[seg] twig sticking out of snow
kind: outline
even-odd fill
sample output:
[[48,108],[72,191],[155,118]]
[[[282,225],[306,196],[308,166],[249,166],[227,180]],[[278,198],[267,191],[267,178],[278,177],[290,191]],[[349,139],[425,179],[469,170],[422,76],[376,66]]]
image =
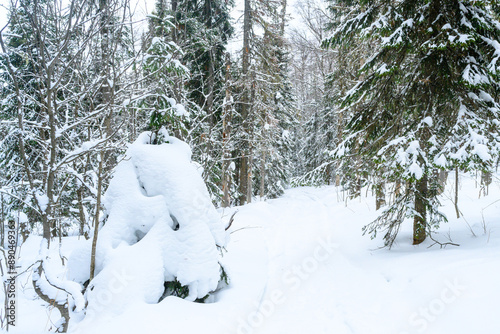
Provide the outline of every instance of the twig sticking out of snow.
[[231,215],[228,226],[225,228],[225,232],[226,231],[231,227],[234,220],[234,217],[238,211],[236,211]]

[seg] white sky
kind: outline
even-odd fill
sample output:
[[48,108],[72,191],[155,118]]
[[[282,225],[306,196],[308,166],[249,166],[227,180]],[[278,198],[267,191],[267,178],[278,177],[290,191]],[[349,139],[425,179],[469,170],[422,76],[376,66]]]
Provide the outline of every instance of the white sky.
[[[135,13],[138,20],[143,19],[147,13],[151,12],[154,8],[155,4],[155,0],[131,0],[132,6],[133,11],[135,8]],[[7,24],[7,9],[8,5],[12,0],[0,0],[0,30]],[[69,1],[67,0],[61,0],[64,1]]]
[[0,4],[0,29],[1,29],[6,25],[7,21],[7,9],[3,6],[5,6],[4,4]]

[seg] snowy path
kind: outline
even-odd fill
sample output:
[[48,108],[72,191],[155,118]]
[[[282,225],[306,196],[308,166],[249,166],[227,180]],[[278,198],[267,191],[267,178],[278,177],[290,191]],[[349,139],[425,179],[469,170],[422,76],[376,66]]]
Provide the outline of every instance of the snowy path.
[[[234,228],[247,224],[248,216],[258,218],[247,226],[262,226],[262,234],[267,244],[268,262],[268,278],[264,297],[259,301],[260,308],[239,318],[236,333],[382,333],[476,333],[497,333],[500,329],[500,321],[496,315],[500,312],[500,268],[499,203],[489,207],[489,236],[479,233],[474,239],[463,220],[454,221],[450,203],[443,209],[450,218],[450,223],[443,227],[444,232],[451,228],[453,239],[463,245],[457,248],[438,249],[437,245],[427,250],[430,243],[416,247],[410,245],[410,224],[403,229],[398,245],[392,250],[376,250],[382,242],[361,236],[361,227],[376,216],[372,198],[349,202],[347,206],[339,202],[335,187],[320,189],[302,188],[288,191],[284,197],[273,201],[256,203],[242,208],[237,223]],[[492,195],[479,201],[471,196],[462,207],[463,211],[477,212],[479,204],[483,208],[496,200]],[[478,217],[470,214],[469,219],[478,223]],[[475,192],[471,184],[470,194]]]
[[[196,304],[170,296],[158,304],[133,303],[122,310],[110,311],[71,327],[71,332],[85,334],[163,333],[292,334],[391,334],[420,333],[445,334],[500,333],[500,218],[500,189],[498,185],[492,186],[489,197],[477,199],[477,191],[472,180],[464,180],[460,207],[477,236],[473,237],[464,219],[454,219],[451,202],[443,198],[444,211],[450,219],[437,237],[444,240],[449,229],[453,240],[462,246],[443,249],[437,247],[427,248],[431,242],[416,247],[411,245],[411,224],[406,223],[393,250],[377,249],[382,243],[380,239],[373,240],[361,234],[361,227],[376,217],[373,198],[365,197],[346,203],[340,201],[335,187],[291,189],[281,198],[230,209],[223,213],[226,221],[234,210],[239,210],[231,229],[231,240],[223,260],[231,279],[230,287],[218,293],[216,303]],[[17,332],[34,334],[35,325],[45,312],[40,301],[23,300],[21,304],[32,309],[36,322],[24,325]],[[487,225],[487,234],[482,229],[481,208]],[[77,244],[74,238],[67,246],[67,252]],[[20,316],[27,317],[27,312],[22,311]]]

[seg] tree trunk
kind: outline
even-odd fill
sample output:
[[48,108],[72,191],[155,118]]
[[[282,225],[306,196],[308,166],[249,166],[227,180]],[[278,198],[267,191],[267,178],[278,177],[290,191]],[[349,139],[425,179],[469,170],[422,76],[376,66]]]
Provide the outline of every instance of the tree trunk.
[[438,195],[440,195],[444,192],[448,175],[448,172],[444,170],[441,170],[440,169],[438,178],[439,182]]
[[79,234],[80,236],[85,236],[86,240],[87,238],[85,235],[85,225],[86,221],[83,204],[83,186],[80,186],[77,191],[77,198],[78,204],[80,225],[79,230]]
[[459,183],[459,170],[457,166],[455,169],[455,199],[454,203],[457,217],[457,219],[460,218],[460,212],[458,206],[458,201]]
[[415,206],[415,211],[413,231],[413,244],[416,245],[421,243],[425,240],[426,236],[427,219],[426,212],[427,211],[426,204],[428,188],[428,179],[426,174],[424,174],[421,179],[416,181]]
[[[51,298],[43,291],[41,281],[43,273],[44,275],[43,263],[43,259],[39,264],[37,268],[33,271],[32,278],[33,276],[32,282],[34,290],[37,294],[42,300],[58,309],[62,318],[64,319],[60,324],[60,326],[57,330],[57,332],[66,333],[67,331],[70,318],[67,301],[63,302]],[[50,286],[51,285],[49,281]]]
[[248,181],[249,177],[249,158],[250,154],[249,143],[250,137],[249,139],[250,126],[248,118],[249,99],[248,88],[250,79],[248,73],[250,62],[250,40],[251,18],[251,13],[250,0],[245,0],[244,7],[244,28],[243,45],[242,68],[242,73],[244,82],[242,98],[241,113],[244,134],[242,154],[240,165],[240,182],[239,186],[240,194],[240,206],[246,203],[248,199],[249,183]]
[[395,189],[394,191],[395,197],[399,196],[401,192],[401,187],[402,185],[400,180],[397,180],[395,183]]
[[223,189],[222,207],[229,207],[231,202],[230,194],[231,180],[231,173],[230,169],[231,163],[230,139],[231,131],[232,107],[230,86],[231,76],[230,72],[231,66],[230,54],[226,52],[226,86],[224,112],[222,120],[223,122],[223,132],[222,136],[223,144],[223,157],[222,180],[222,191]]
[[[337,134],[337,141],[339,145],[342,141],[343,131],[343,112],[339,112],[338,115]],[[340,176],[339,169],[340,163],[337,163],[335,169],[336,167],[336,171],[335,184],[337,187],[340,186]]]
[[383,206],[386,204],[385,195],[385,182],[384,182],[381,180],[379,180],[375,186],[376,194],[376,210],[378,210]]
[[492,182],[492,176],[491,172],[487,171],[482,171],[481,176],[481,184],[484,197],[485,196],[487,196],[489,192],[489,186]]
[[103,177],[103,155],[101,152],[99,161],[98,180],[97,195],[96,206],[94,220],[94,233],[92,243],[91,255],[90,272],[90,276],[89,281],[93,280],[95,273],[95,262],[97,242],[98,237],[99,225],[99,221],[100,217],[99,217],[101,201],[101,197]]
[[266,159],[266,154],[264,150],[261,155],[260,174],[260,186],[259,193],[261,200],[265,195],[265,181],[266,171],[265,167]]
[[52,82],[52,75],[51,68],[47,68],[47,79],[46,83],[47,91],[45,108],[48,116],[49,138],[50,142],[49,155],[49,160],[47,168],[46,194],[48,202],[44,213],[46,218],[44,222],[44,228],[43,226],[44,236],[48,241],[48,245],[50,245],[50,236],[55,237],[57,236],[57,231],[55,215],[54,198],[54,191],[56,176],[56,159],[58,154],[57,145],[57,139],[56,134],[57,130],[55,116],[55,112],[57,111],[57,107],[55,103],[56,99],[53,100],[53,91],[50,87]]

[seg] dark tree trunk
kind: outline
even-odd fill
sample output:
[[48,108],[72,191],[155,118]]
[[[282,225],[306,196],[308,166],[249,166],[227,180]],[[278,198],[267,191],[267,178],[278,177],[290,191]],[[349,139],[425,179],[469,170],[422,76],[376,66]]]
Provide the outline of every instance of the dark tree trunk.
[[459,183],[459,170],[457,166],[455,169],[455,201],[454,201],[457,218],[460,218],[460,211],[458,207],[458,201]]
[[421,179],[416,181],[415,206],[415,211],[413,231],[413,244],[416,245],[421,243],[425,240],[426,236],[427,219],[426,210],[427,212],[426,204],[428,189],[428,179],[425,173],[421,178]]
[[242,72],[244,83],[241,110],[241,115],[245,137],[242,150],[242,154],[240,166],[240,180],[239,184],[240,196],[240,205],[242,205],[249,201],[248,195],[249,191],[249,187],[250,163],[249,165],[250,148],[249,141],[250,123],[248,119],[249,113],[249,82],[250,78],[249,74],[250,56],[250,41],[251,19],[251,13],[250,0],[245,0],[244,15],[244,26],[243,47],[242,68]]
[[231,164],[231,153],[229,143],[230,143],[232,111],[231,96],[231,91],[230,86],[231,76],[230,72],[231,66],[230,54],[226,53],[226,90],[224,111],[223,118],[223,131],[222,135],[223,145],[223,157],[222,182],[223,197],[222,200],[222,207],[229,207],[231,203],[230,189],[231,185],[231,172],[230,168]]

